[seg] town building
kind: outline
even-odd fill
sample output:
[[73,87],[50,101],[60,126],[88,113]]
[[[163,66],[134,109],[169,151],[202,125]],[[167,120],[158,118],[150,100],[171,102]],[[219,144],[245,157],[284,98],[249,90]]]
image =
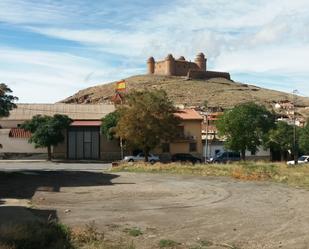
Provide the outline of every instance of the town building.
[[[218,131],[216,126],[216,122],[223,113],[221,112],[201,112],[202,118],[203,116],[202,131],[203,156],[203,158],[212,158],[216,156],[216,154],[227,151],[224,146],[225,138],[218,135]],[[251,153],[250,151],[246,151],[246,158],[249,160],[271,160],[271,152],[269,149],[265,149],[261,146],[256,153]]]
[[180,118],[181,122],[178,128],[179,134],[177,138],[170,143],[163,143],[160,148],[158,148],[155,150],[157,154],[160,154],[163,161],[169,160],[171,155],[178,153],[189,153],[197,157],[202,158],[202,153],[203,145],[202,147],[201,128],[203,118],[198,112],[193,109],[179,109],[175,115]]
[[172,54],[170,54],[163,60],[155,61],[154,57],[150,57],[147,61],[147,66],[148,74],[158,75],[175,76],[185,76],[190,79],[200,79],[221,78],[225,78],[229,80],[231,79],[230,74],[226,72],[221,72],[211,71],[207,70],[207,59],[203,53],[199,53],[196,58],[194,62],[188,61],[182,56],[177,59],[174,58]]
[[86,105],[76,104],[18,104],[17,108],[12,110],[9,117],[0,118],[0,154],[2,157],[17,156],[31,156],[35,157],[47,154],[45,148],[36,148],[27,142],[31,135],[19,127],[24,121],[29,120],[36,115],[45,115],[52,116],[56,114],[61,114],[66,115],[73,120],[69,129],[64,132],[65,139],[64,142],[53,148],[53,157],[57,158],[75,160],[101,160],[110,161],[120,158],[120,149],[117,142],[108,140],[100,134],[101,119],[106,115],[114,110],[114,105],[109,105],[99,104],[94,105],[90,104]]
[[[58,159],[77,160],[96,160],[111,161],[121,159],[121,150],[118,139],[109,140],[103,135],[101,135],[100,128],[102,120],[107,114],[115,110],[114,105],[98,104],[57,104],[18,104],[17,108],[12,110],[9,117],[0,118],[0,157],[4,158],[13,157],[22,157],[29,156],[46,158],[46,148],[36,148],[27,142],[32,134],[20,128],[21,124],[30,119],[36,115],[45,115],[52,116],[56,114],[61,114],[69,116],[73,121],[67,130],[63,131],[65,139],[61,144],[52,148],[54,158]],[[169,144],[164,143],[153,152],[168,160],[173,153],[191,153],[200,157],[202,156],[202,151],[201,128],[202,118],[195,110],[187,109],[183,109],[174,114],[181,119],[181,123],[179,127],[179,137]],[[131,151],[126,151],[125,154],[131,154]]]

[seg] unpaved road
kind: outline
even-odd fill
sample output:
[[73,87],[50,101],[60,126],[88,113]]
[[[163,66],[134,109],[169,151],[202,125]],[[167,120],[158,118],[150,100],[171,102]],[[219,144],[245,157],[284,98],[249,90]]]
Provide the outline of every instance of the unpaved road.
[[[246,182],[238,181],[228,178],[219,178],[184,176],[175,176],[156,174],[117,173],[112,175],[92,172],[89,176],[87,172],[64,172],[68,175],[62,176],[63,172],[42,172],[35,175],[27,175],[28,181],[37,182],[36,187],[31,189],[33,203],[36,209],[45,210],[54,210],[60,221],[72,226],[82,226],[87,223],[94,221],[100,230],[115,236],[121,236],[124,228],[140,227],[144,234],[139,237],[133,239],[138,248],[157,248],[159,239],[170,239],[183,243],[183,248],[189,248],[203,240],[211,241],[221,245],[206,247],[210,248],[227,248],[222,244],[235,245],[239,248],[246,249],[274,248],[301,249],[309,248],[309,191],[302,189],[290,188],[284,185],[265,182]],[[5,187],[0,183],[3,192]]]

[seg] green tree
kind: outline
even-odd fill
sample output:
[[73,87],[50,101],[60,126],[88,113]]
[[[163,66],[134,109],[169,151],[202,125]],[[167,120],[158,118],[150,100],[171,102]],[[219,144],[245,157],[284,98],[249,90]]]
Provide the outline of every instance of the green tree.
[[161,90],[156,90],[148,91],[135,91],[126,96],[125,103],[124,105],[119,107],[120,118],[116,128],[116,132],[117,136],[125,140],[127,145],[132,148],[137,148],[143,150],[146,163],[148,160],[148,153],[162,142],[169,142],[178,135],[178,131],[177,127],[180,121],[174,114],[176,110],[173,104],[169,99],[165,91]]
[[63,130],[69,127],[69,126],[72,121],[68,116],[64,115],[57,114],[52,117],[50,116],[43,116],[39,115],[35,116],[30,120],[23,123],[21,127],[26,130],[32,133],[31,137],[29,140],[30,143],[34,143],[36,148],[42,147],[40,148],[47,148],[48,156],[48,160],[51,160],[52,157],[51,152],[51,147],[60,144],[64,139]]
[[104,135],[110,140],[115,139],[116,127],[120,117],[120,113],[117,110],[113,112],[108,114],[102,119],[101,132]]
[[255,153],[259,146],[263,144],[263,140],[268,132],[274,125],[274,115],[270,112],[263,106],[251,102],[238,105],[230,110],[224,112],[217,122],[217,126],[219,134],[219,136],[222,136],[226,138],[225,147],[232,150],[241,152],[242,158],[245,161],[245,153],[247,149],[253,153]]
[[299,133],[299,146],[300,150],[304,153],[309,154],[309,124],[309,120],[308,119],[307,123],[304,128],[301,129]]
[[293,141],[293,126],[290,125],[285,122],[281,121],[280,121],[276,123],[275,127],[270,130],[267,135],[266,138],[265,147],[270,148],[280,152],[281,158],[281,160],[284,160],[284,155],[288,150],[293,151],[294,144]]
[[19,99],[18,98],[10,94],[12,91],[6,84],[2,83],[0,83],[0,117],[5,117],[9,116],[10,110],[13,110],[11,109],[16,108],[16,104],[13,102]]

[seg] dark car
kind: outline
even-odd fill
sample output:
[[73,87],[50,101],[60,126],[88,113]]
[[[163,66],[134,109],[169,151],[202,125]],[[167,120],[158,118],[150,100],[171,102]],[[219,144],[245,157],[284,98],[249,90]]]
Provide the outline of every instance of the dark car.
[[174,154],[171,159],[173,163],[174,162],[190,162],[194,164],[197,163],[201,163],[201,159],[192,155],[188,153],[176,153],[178,154]]
[[222,153],[218,153],[215,157],[210,159],[210,163],[224,163],[236,161],[240,161],[241,159],[240,153],[238,152],[220,152]]

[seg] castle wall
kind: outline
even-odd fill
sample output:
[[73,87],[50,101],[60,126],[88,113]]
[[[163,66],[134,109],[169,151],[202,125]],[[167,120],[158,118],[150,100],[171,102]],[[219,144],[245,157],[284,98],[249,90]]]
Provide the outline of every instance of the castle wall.
[[195,70],[199,70],[198,66],[194,63],[193,62],[181,61],[175,61],[175,76],[187,76],[188,72],[193,69]]
[[194,79],[203,79],[220,78],[224,78],[230,80],[231,78],[229,73],[225,72],[207,71],[206,72],[197,70],[190,70],[189,74],[188,72],[188,77]]
[[196,70],[200,70],[198,66],[193,62],[183,61],[175,60],[177,61],[161,61],[155,62],[154,70],[154,74],[161,75],[166,75],[183,76],[187,76],[188,72],[192,69]]
[[161,75],[180,76],[188,76],[189,78],[196,79],[224,78],[230,80],[231,78],[229,73],[225,72],[207,71],[207,59],[203,53],[199,53],[196,58],[194,62],[187,61],[183,56],[176,60],[170,53],[165,60],[159,61],[155,61],[153,57],[150,57],[147,62],[147,68],[149,74]]
[[166,61],[157,61],[159,62],[155,62],[154,74],[159,75],[166,75]]

